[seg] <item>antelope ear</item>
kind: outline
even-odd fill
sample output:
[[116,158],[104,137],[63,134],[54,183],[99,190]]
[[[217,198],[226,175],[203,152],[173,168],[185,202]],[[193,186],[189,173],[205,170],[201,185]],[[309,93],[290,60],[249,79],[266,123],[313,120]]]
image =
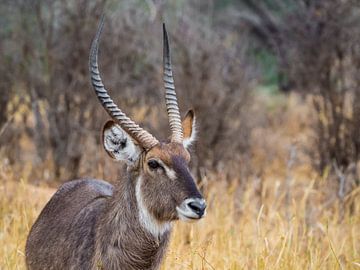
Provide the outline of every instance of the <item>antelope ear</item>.
[[134,164],[138,159],[141,153],[141,149],[139,145],[134,143],[132,139],[120,126],[110,119],[103,127],[102,138],[103,145],[105,149],[109,156],[118,161],[124,161],[130,164]]
[[185,148],[187,148],[195,142],[196,138],[196,121],[195,114],[193,110],[189,110],[185,116],[185,117],[182,122],[183,131],[184,133],[184,137],[183,144]]

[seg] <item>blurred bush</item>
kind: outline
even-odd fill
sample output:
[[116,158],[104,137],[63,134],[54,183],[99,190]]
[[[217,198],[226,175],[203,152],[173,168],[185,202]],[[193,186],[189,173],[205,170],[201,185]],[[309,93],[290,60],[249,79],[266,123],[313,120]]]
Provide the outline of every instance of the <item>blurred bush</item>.
[[[248,26],[254,37],[277,57],[277,62],[279,73],[279,88],[285,91],[294,90],[304,95],[311,97],[313,108],[313,144],[308,150],[315,168],[322,173],[329,169],[336,175],[358,175],[357,166],[360,156],[360,89],[359,84],[360,64],[360,2],[350,0],[336,0],[332,1],[322,0],[314,0],[290,1],[286,0],[266,1],[242,0],[244,10],[236,15]],[[351,183],[359,185],[359,179],[352,177]]]
[[[220,8],[211,16],[215,9],[214,5],[195,1],[187,3],[154,1],[43,1],[5,1],[1,2],[0,58],[3,59],[0,75],[1,98],[0,129],[15,116],[16,120],[7,126],[0,138],[3,153],[13,163],[31,159],[38,165],[51,162],[54,172],[48,176],[63,180],[92,172],[101,158],[99,152],[99,134],[106,115],[96,99],[89,82],[88,65],[89,48],[102,12],[106,9],[106,23],[100,46],[100,65],[105,84],[120,107],[133,118],[162,139],[166,139],[169,130],[164,105],[162,79],[162,47],[161,24],[163,20],[167,21],[171,42],[175,79],[182,112],[191,107],[195,109],[198,119],[199,139],[194,160],[200,177],[203,168],[216,169],[228,160],[235,159],[248,151],[249,137],[254,120],[249,121],[248,113],[251,106],[251,96],[249,92],[256,73],[254,68],[247,63],[246,50],[248,43],[241,41],[243,33],[236,30],[236,24],[214,22],[224,20],[226,9]],[[24,148],[31,149],[36,155],[27,155]],[[23,137],[27,138],[25,146],[18,141]]]

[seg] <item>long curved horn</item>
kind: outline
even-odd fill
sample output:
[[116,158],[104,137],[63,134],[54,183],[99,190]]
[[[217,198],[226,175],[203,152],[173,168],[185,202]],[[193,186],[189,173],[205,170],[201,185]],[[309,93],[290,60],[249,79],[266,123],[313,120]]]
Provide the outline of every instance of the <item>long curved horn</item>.
[[148,150],[160,142],[148,132],[140,127],[133,121],[123,113],[113,101],[109,95],[102,82],[99,71],[97,57],[98,59],[98,49],[99,41],[102,30],[104,23],[104,16],[102,16],[101,21],[91,47],[89,65],[91,77],[91,81],[94,88],[96,94],[102,105],[110,116],[135,140],[143,147]]
[[166,91],[165,96],[167,112],[168,113],[170,128],[172,132],[171,139],[172,143],[173,142],[183,143],[183,131],[182,127],[180,114],[175,90],[174,81],[173,77],[171,64],[170,51],[168,37],[166,29],[165,24],[163,24],[163,70],[164,74],[163,78]]

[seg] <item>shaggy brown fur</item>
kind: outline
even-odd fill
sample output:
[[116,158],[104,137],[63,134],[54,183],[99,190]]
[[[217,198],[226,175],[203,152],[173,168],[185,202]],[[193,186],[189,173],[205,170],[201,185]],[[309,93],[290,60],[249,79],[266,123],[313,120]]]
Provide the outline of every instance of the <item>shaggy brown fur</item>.
[[26,247],[26,260],[28,269],[134,269],[157,269],[163,256],[169,239],[170,231],[157,238],[152,235],[141,226],[138,219],[135,195],[135,183],[130,177],[114,187],[100,180],[80,180],[68,182],[61,187],[45,207],[31,230]]

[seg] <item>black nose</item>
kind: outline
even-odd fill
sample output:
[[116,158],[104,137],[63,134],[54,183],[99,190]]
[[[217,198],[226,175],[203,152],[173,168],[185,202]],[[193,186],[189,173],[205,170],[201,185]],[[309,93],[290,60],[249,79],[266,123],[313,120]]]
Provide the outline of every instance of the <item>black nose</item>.
[[188,207],[200,217],[202,217],[204,214],[206,208],[206,204],[204,200],[196,198],[196,199],[191,200],[188,204]]

